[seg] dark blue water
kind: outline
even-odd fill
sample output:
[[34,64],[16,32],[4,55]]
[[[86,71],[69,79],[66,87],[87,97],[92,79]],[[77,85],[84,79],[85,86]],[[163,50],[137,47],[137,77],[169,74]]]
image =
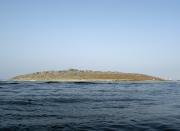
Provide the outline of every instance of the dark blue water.
[[151,131],[180,130],[180,82],[119,82],[115,83],[71,82],[16,82],[0,81],[0,131],[8,130],[11,131],[45,131],[78,130],[84,130],[86,131],[95,130],[101,131],[105,130],[114,131],[114,130],[121,131],[145,131],[143,130]]

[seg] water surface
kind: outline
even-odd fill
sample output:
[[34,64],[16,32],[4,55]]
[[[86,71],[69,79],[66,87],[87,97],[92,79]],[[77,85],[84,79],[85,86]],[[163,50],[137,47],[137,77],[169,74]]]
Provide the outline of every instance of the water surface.
[[1,81],[0,84],[0,130],[19,131],[40,131],[83,130],[89,131],[92,130],[107,130],[111,131],[115,130],[122,131],[142,131],[146,130],[150,131],[163,130],[180,130],[180,82],[132,82],[128,81],[103,83],[93,82],[23,82]]

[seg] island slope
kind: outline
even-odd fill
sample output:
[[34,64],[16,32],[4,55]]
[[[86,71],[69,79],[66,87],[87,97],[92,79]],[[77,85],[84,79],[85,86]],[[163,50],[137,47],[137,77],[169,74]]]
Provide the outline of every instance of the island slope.
[[147,80],[164,80],[160,78],[147,75],[134,73],[123,73],[119,72],[103,71],[94,71],[86,70],[68,69],[70,70],[60,71],[48,71],[38,72],[30,74],[16,76],[10,79],[12,80],[29,81],[33,80],[38,81],[96,81],[100,80],[105,81],[110,80],[114,81],[123,80],[132,80],[136,81]]

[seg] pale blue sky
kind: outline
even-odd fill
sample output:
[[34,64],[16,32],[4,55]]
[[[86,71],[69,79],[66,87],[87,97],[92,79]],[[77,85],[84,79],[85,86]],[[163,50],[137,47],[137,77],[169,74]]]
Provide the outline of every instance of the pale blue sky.
[[70,68],[74,68],[98,70],[109,70],[125,72],[135,72],[142,73],[175,79],[180,79],[180,0],[0,0],[0,79],[5,79],[15,75],[46,70],[61,70]]

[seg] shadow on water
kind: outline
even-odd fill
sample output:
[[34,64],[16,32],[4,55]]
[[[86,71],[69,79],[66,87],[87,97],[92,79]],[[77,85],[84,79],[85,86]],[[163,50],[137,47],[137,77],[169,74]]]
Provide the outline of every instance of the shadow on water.
[[107,81],[47,81],[42,83],[49,84],[72,84],[83,85],[96,84],[114,84],[118,82],[115,82],[111,81],[113,82],[109,81],[111,82]]

